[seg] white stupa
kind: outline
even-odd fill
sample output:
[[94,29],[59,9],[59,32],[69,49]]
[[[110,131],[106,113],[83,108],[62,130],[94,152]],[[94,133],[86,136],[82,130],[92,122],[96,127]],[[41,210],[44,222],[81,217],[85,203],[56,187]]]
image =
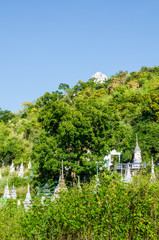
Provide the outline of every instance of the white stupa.
[[129,164],[127,164],[127,169],[125,169],[125,178],[122,177],[124,176],[121,176],[121,181],[128,183],[132,182],[132,178]]
[[31,169],[31,161],[29,161],[28,166],[28,170]]
[[136,163],[141,163],[142,162],[141,151],[139,147],[138,142],[137,133],[136,135],[136,146],[134,150],[134,155],[133,162]]
[[18,174],[18,178],[19,177],[23,178],[24,174],[24,170],[23,163],[22,161]]
[[127,172],[125,181],[128,183],[132,182],[132,178],[129,164],[128,165]]
[[29,182],[28,184],[28,188],[25,200],[23,203],[24,203],[24,207],[26,211],[27,210],[32,206],[31,201],[31,197],[30,193]]
[[5,187],[4,196],[3,194],[3,199],[7,200],[8,199],[10,198],[9,192],[8,179],[7,180],[7,185]]
[[108,77],[104,74],[100,72],[96,72],[92,77],[93,78],[95,83],[101,83],[101,85],[104,81],[108,80]]
[[153,158],[152,156],[151,165],[151,181],[155,180],[156,178],[154,170],[154,165]]
[[11,191],[11,197],[12,199],[16,199],[16,191],[14,187],[14,183],[13,185],[13,189]]
[[0,168],[0,179],[2,179],[1,170]]
[[12,164],[11,164],[9,173],[13,173],[15,170],[14,164],[12,160]]

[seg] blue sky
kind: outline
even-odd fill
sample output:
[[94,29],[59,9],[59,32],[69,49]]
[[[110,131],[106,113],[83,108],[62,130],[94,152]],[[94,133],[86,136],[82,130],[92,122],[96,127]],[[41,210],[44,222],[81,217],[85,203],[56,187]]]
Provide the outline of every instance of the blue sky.
[[66,83],[73,87],[79,80],[86,81],[96,72],[100,71],[104,73],[109,77],[120,70],[137,71],[143,66],[154,67],[152,66],[159,66],[159,0],[135,0],[131,1],[125,0],[83,0],[77,1],[67,0],[61,0],[57,1],[53,0],[0,0],[0,81],[1,85],[0,98],[0,106],[3,110],[7,109],[16,112],[20,109],[23,102],[33,101],[47,92],[51,92],[57,90],[60,83]]

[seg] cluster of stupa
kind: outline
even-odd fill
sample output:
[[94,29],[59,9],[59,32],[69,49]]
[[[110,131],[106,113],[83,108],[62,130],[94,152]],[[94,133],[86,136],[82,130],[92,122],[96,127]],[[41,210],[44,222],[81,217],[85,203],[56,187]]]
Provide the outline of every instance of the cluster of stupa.
[[[24,174],[24,170],[23,161],[18,169],[18,177],[23,178]],[[15,168],[14,163],[12,160],[12,164],[11,164],[9,173],[11,174],[15,172]],[[28,170],[32,169],[31,168],[31,161],[29,161],[28,166]],[[1,175],[0,173],[0,177],[1,179]]]
[[[16,191],[13,183],[13,189],[11,191],[11,195],[10,193],[8,183],[8,179],[7,181],[7,185],[5,187],[4,193],[2,199],[4,199],[6,201],[11,198],[14,199],[16,199],[17,195],[16,196]],[[28,187],[26,197],[24,203],[23,201],[24,205],[24,208],[27,210],[32,206],[31,199],[29,184],[28,183]],[[20,200],[19,199],[17,203],[19,207],[20,204]]]
[[[6,201],[11,198],[14,199],[16,199],[16,191],[13,183],[13,188],[10,194],[8,183],[8,179],[7,181],[7,185],[5,187],[4,193],[2,199]],[[32,204],[31,203],[31,197],[30,192],[29,185],[28,183],[28,188],[25,200],[23,203],[24,203],[24,207],[27,211]],[[18,170],[18,177],[19,177],[23,178],[24,174],[24,171],[23,162],[22,162]],[[11,174],[15,172],[14,162],[12,160],[12,164],[11,164],[9,173]],[[28,168],[29,169],[31,169],[31,161],[29,161]],[[19,207],[20,203],[21,204],[19,199],[17,203]],[[1,171],[0,169],[0,179],[2,178]]]

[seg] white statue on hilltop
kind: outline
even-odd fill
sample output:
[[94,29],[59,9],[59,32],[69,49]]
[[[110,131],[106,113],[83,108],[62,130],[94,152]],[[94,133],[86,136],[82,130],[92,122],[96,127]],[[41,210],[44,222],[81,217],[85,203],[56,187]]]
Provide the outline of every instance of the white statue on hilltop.
[[104,74],[100,72],[96,72],[92,77],[93,78],[95,83],[101,83],[101,85],[104,81],[108,80],[108,77]]

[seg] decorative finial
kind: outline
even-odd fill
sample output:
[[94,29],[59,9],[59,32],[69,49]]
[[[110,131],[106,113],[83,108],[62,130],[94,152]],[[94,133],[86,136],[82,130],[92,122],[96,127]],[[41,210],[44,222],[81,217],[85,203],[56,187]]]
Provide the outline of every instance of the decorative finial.
[[136,132],[136,145],[138,145],[138,137]]
[[61,179],[63,180],[64,179],[63,168],[63,159],[62,162],[62,170]]

